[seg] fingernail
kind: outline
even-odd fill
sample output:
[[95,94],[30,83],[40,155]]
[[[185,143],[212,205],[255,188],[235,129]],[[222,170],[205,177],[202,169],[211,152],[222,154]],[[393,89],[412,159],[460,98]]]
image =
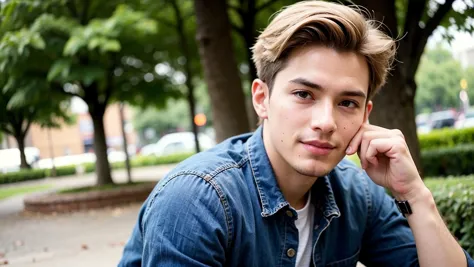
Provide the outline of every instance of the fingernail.
[[347,147],[346,152],[347,154],[351,152],[351,147],[349,147],[351,146]]

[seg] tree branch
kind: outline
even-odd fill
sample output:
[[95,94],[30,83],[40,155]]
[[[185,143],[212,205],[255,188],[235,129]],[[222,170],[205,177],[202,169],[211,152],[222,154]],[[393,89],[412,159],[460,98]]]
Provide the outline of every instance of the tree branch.
[[12,130],[8,128],[8,125],[0,125],[0,130],[5,133],[12,136],[14,135]]
[[255,9],[256,13],[255,11],[256,14],[270,6],[276,2],[275,0],[268,0],[268,1],[262,4]]
[[73,96],[78,97],[82,99],[83,99],[83,96],[79,95],[80,94],[64,91],[64,90],[61,84],[57,83],[53,83],[52,85],[51,83],[51,88],[55,91],[59,93],[63,94],[67,96]]
[[435,13],[432,18],[431,18],[427,21],[426,26],[422,34],[427,37],[429,37],[433,32],[440,24],[443,19],[446,15],[451,9],[452,5],[455,0],[446,0],[444,4],[440,5],[436,12]]
[[156,17],[155,19],[160,23],[161,23],[171,28],[175,29],[176,27],[176,25],[169,21],[163,18]]
[[78,16],[77,10],[73,2],[73,0],[68,0],[66,4],[71,14],[74,18],[77,18]]
[[234,22],[230,21],[231,27],[231,28],[237,32],[241,35],[244,36],[244,29],[241,27],[237,26]]
[[423,52],[429,37],[430,37],[433,32],[439,25],[446,15],[451,9],[452,5],[455,0],[446,0],[444,4],[440,5],[435,13],[426,23],[425,28],[420,31],[419,38],[412,43],[413,48],[410,54],[411,61],[408,70],[408,77],[414,77],[416,72]]

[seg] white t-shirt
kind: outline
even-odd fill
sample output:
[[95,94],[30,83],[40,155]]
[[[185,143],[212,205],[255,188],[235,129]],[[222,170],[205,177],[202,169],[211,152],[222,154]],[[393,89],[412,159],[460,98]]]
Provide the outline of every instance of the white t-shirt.
[[312,242],[313,230],[314,214],[315,210],[314,206],[311,202],[311,192],[309,192],[307,201],[305,205],[302,209],[296,211],[298,215],[298,219],[294,222],[297,228],[299,233],[299,240],[297,253],[296,258],[296,267],[309,267],[310,265],[312,254]]

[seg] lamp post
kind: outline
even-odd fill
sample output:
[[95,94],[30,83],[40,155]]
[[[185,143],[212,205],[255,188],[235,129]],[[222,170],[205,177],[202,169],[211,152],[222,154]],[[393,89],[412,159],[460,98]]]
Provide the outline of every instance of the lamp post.
[[461,89],[459,96],[459,97],[461,101],[463,113],[466,114],[470,106],[469,101],[469,99],[467,91],[468,85],[466,79],[461,79],[460,83]]

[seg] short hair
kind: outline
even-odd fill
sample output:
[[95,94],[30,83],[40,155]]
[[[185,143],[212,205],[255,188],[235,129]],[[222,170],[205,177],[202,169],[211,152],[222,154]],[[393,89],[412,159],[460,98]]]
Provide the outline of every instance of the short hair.
[[395,41],[379,29],[382,24],[364,17],[361,8],[346,6],[339,4],[321,1],[302,1],[284,8],[279,12],[259,36],[253,48],[253,58],[257,71],[257,76],[269,86],[271,91],[276,74],[285,67],[289,53],[296,48],[312,44],[326,46],[337,50],[354,52],[364,57],[368,63],[370,75],[369,79],[368,99],[372,98],[385,83],[387,74],[395,57],[396,49]]

